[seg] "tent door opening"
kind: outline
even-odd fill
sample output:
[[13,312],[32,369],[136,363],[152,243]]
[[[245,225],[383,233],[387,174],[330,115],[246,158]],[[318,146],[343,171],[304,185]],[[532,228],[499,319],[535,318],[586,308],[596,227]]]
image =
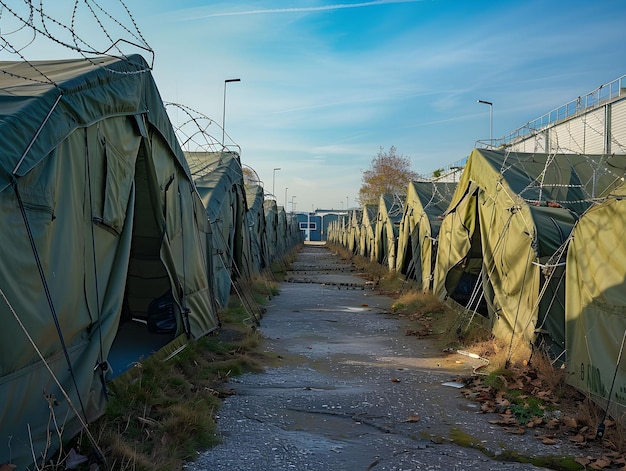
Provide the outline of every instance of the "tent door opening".
[[[485,288],[478,285],[482,278],[483,259],[480,220],[477,207],[477,193],[473,198],[475,203],[469,206],[474,213],[474,218],[475,222],[473,231],[470,235],[470,247],[466,256],[449,271],[445,282],[447,291],[452,299],[461,305],[475,311],[485,317],[489,317],[487,304],[485,296],[475,290],[482,290]],[[477,307],[474,301],[480,299]]]
[[146,151],[146,146],[141,146],[136,162],[134,184],[134,208],[132,238],[122,313],[117,333],[109,355],[109,361],[113,370],[113,376],[121,374],[136,363],[161,349],[176,337],[180,315],[178,307],[172,296],[170,278],[160,256],[163,237],[162,229],[158,213],[161,209],[159,188],[153,188],[155,179],[152,166]]

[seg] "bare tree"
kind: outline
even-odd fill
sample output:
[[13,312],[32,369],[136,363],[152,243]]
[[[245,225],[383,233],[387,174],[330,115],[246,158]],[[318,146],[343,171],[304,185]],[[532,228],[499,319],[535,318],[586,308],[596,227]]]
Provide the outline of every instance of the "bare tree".
[[398,194],[403,195],[407,192],[408,183],[413,180],[421,179],[420,175],[411,169],[411,163],[409,157],[403,155],[397,154],[395,146],[390,146],[388,153],[381,146],[377,155],[372,159],[370,169],[363,172],[362,180],[363,184],[359,191],[359,200],[362,205],[367,204],[377,204],[382,194]]

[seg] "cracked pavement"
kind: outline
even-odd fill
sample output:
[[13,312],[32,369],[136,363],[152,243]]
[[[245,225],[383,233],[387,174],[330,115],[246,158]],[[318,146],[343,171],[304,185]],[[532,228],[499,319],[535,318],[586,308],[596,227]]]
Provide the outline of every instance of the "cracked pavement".
[[[280,295],[272,299],[259,328],[264,340],[261,348],[276,357],[275,365],[258,374],[248,374],[230,379],[229,386],[237,393],[226,399],[218,413],[218,427],[222,443],[207,451],[199,452],[196,461],[185,466],[190,471],[363,470],[495,470],[502,471],[543,469],[529,464],[499,461],[497,456],[512,449],[526,456],[576,456],[584,454],[565,442],[547,447],[530,435],[523,436],[506,434],[498,426],[490,424],[478,405],[464,398],[456,388],[446,384],[461,375],[469,375],[482,360],[438,351],[432,340],[406,336],[406,321],[387,314],[394,300],[378,294],[343,261],[324,246],[305,245],[280,288]],[[452,428],[463,431],[496,456],[492,458],[477,450],[456,445],[449,439]]]

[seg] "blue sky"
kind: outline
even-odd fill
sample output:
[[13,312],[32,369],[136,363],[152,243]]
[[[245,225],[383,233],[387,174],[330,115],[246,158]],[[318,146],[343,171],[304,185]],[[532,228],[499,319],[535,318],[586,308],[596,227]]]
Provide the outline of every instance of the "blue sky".
[[[241,78],[241,82],[227,85],[225,121],[227,134],[241,147],[242,162],[256,170],[267,192],[272,192],[274,174],[276,200],[283,206],[287,189],[287,209],[305,210],[354,206],[363,174],[380,148],[396,147],[397,152],[410,158],[413,170],[425,174],[469,155],[476,141],[489,138],[489,107],[477,103],[478,98],[493,102],[493,137],[500,137],[531,120],[626,73],[626,2],[615,0],[596,2],[574,0],[532,1],[361,0],[305,0],[290,2],[275,0],[213,2],[194,0],[161,1],[125,0],[137,26],[155,53],[153,75],[164,100],[192,107],[222,125],[224,79]],[[65,1],[70,9],[74,2]]]

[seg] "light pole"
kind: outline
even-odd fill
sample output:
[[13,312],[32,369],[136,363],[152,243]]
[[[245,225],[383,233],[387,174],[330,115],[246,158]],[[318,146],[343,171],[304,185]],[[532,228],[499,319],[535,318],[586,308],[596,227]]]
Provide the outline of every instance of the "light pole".
[[291,201],[292,208],[291,209],[292,214],[294,211],[294,204],[295,206],[294,200],[296,196],[294,195],[293,194]]
[[493,119],[493,103],[488,101],[482,100],[477,100],[478,103],[483,104],[489,105],[490,109],[490,146],[492,146],[492,139]]
[[286,187],[285,190],[285,203],[284,201],[285,212],[287,209],[287,193],[288,187]]
[[346,196],[346,210],[350,209],[349,208],[349,196]]
[[234,79],[226,79],[224,82],[223,104],[223,112],[222,129],[223,133],[222,138],[222,147],[224,147],[225,131],[225,119],[226,97],[226,87],[227,83],[235,82],[239,82],[242,80],[238,78]]
[[280,168],[274,168],[273,171],[273,181],[272,190],[272,194],[275,198],[275,179],[276,171],[278,171],[282,169]]

